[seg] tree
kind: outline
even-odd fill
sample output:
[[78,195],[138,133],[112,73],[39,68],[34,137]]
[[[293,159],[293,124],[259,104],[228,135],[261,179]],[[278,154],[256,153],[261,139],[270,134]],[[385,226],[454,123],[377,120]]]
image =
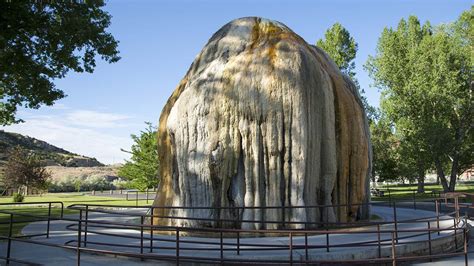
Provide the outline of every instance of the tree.
[[22,122],[16,116],[17,108],[21,106],[37,109],[42,105],[53,105],[55,101],[66,96],[63,91],[55,87],[53,80],[64,77],[69,70],[92,73],[96,65],[96,55],[100,55],[102,59],[110,63],[116,62],[120,59],[117,48],[118,43],[106,29],[110,24],[111,15],[101,9],[105,5],[104,1],[13,1],[0,1],[0,125]]
[[426,159],[426,151],[422,149],[417,149],[417,138],[412,136],[402,135],[395,131],[394,127],[389,119],[383,113],[380,118],[373,121],[370,125],[372,148],[373,146],[373,177],[378,176],[378,181],[402,181],[407,180],[411,182],[417,179],[418,183],[418,193],[424,192],[424,187],[425,171],[429,168],[429,164]]
[[354,67],[355,69],[355,64],[354,60],[356,56],[358,45],[348,31],[339,23],[335,23],[332,27],[325,32],[324,40],[322,39],[317,41],[316,45],[324,50],[334,61],[341,71],[347,75],[352,78],[355,76]]
[[[472,19],[473,7],[471,10],[464,12],[456,23],[433,28],[428,22],[422,25],[416,17],[412,16],[406,22],[403,18],[396,29],[385,28],[378,42],[376,55],[369,58],[365,67],[382,93],[381,108],[393,122],[397,131],[410,143],[412,151],[423,151],[424,159],[435,165],[439,177],[445,191],[454,191],[457,177],[464,169],[473,165],[473,145],[472,128],[474,124],[473,118],[471,73],[473,64],[472,47]],[[449,184],[445,174],[445,165],[449,165]],[[424,167],[430,163],[424,162]]]
[[380,119],[370,124],[371,139],[373,151],[373,158],[372,177],[375,179],[378,175],[378,181],[398,181],[400,178],[400,173],[397,162],[397,149],[399,142],[394,133],[389,121],[385,117],[381,117]]
[[26,195],[28,194],[28,189],[32,188],[39,189],[47,189],[48,180],[51,178],[51,173],[47,171],[43,165],[39,156],[38,156],[18,146],[11,150],[4,170],[4,178],[3,182],[7,188],[14,188],[18,190],[18,194],[22,192]]
[[325,32],[324,39],[319,39],[316,44],[319,47],[325,51],[333,60],[342,72],[348,76],[355,84],[359,91],[364,108],[370,121],[376,119],[377,115],[377,110],[369,104],[365,95],[365,91],[360,86],[355,76],[355,64],[354,60],[356,56],[358,48],[358,45],[347,29],[345,29],[340,23],[336,23]]
[[399,134],[398,138],[400,141],[397,150],[398,157],[397,162],[400,174],[402,176],[411,181],[416,180],[418,185],[417,192],[420,193],[424,193],[425,189],[424,185],[425,181],[425,177],[426,171],[430,168],[430,164],[429,155],[421,142],[419,137],[407,134]]
[[131,154],[131,159],[124,164],[119,170],[119,176],[129,179],[132,187],[142,190],[149,188],[156,187],[159,181],[158,176],[158,169],[159,169],[156,132],[156,128],[150,123],[146,122],[147,128],[143,131],[141,131],[139,136],[132,134],[131,137],[135,143],[131,146],[131,151],[121,150],[130,154]]

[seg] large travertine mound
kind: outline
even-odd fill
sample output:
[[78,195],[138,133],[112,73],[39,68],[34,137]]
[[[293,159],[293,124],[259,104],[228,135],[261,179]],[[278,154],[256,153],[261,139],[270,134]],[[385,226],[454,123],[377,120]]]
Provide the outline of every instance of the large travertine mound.
[[[154,206],[226,207],[303,206],[365,203],[368,199],[368,181],[371,164],[371,152],[368,126],[361,100],[353,83],[342,74],[323,51],[309,44],[282,23],[250,16],[232,21],[216,32],[195,60],[165,106],[160,117],[158,133],[161,184]],[[349,221],[367,216],[367,209],[354,205],[349,207],[331,208],[267,209],[249,208],[242,211],[165,209],[155,211],[155,214],[212,219],[318,222]],[[157,219],[155,224],[197,226],[218,226],[211,221]],[[285,224],[235,223],[218,224],[222,226],[258,229],[281,227]]]

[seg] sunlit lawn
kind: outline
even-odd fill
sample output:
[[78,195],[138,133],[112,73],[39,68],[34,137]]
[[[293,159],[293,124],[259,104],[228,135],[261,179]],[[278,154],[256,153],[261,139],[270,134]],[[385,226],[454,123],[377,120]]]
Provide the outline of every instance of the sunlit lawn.
[[[376,187],[384,192],[384,197],[372,196],[372,200],[388,200],[389,196],[388,189],[390,190],[390,196],[392,200],[408,200],[413,199],[414,193],[417,189],[417,184],[408,185],[402,184],[397,185],[381,186]],[[431,198],[438,197],[438,194],[433,194],[432,191],[441,192],[442,194],[443,188],[441,185],[431,184],[425,184],[425,193],[415,193],[416,199],[427,199]],[[474,193],[474,183],[458,183],[456,186],[456,192],[465,192]],[[470,197],[465,199],[469,202]]]
[[[74,212],[76,211],[67,209],[66,207],[74,204],[92,204],[115,205],[135,206],[136,204],[135,198],[131,197],[129,201],[123,198],[119,198],[98,196],[93,196],[82,193],[51,193],[41,196],[29,196],[25,198],[24,202],[46,202],[59,201],[64,203],[64,215],[76,213]],[[42,204],[40,205],[0,205],[0,210],[13,211],[19,214],[21,213],[37,215],[47,218],[48,210],[48,204]],[[4,236],[8,235],[9,229],[9,224],[4,224],[9,222],[10,218],[9,214],[0,213],[0,235]],[[21,233],[21,229],[28,223],[16,223],[13,227],[13,235],[17,235]],[[52,204],[52,217],[60,217],[60,204]],[[14,216],[14,221],[30,221],[35,218],[18,215]],[[0,203],[12,203],[12,197],[0,197]],[[147,204],[145,199],[137,201],[140,206],[147,205],[152,203],[151,197]]]

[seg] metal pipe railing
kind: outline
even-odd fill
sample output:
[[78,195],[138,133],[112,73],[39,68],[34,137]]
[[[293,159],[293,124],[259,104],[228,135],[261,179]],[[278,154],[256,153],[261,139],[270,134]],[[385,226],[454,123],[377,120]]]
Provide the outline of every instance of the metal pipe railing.
[[[67,227],[70,230],[77,230],[77,240],[68,241],[65,245],[56,245],[36,240],[19,238],[13,235],[13,225],[17,222],[25,222],[13,220],[17,215],[38,218],[45,218],[42,216],[2,211],[0,213],[10,214],[10,229],[8,237],[0,236],[8,241],[6,257],[2,257],[7,263],[20,261],[11,257],[11,242],[15,241],[68,249],[75,248],[77,255],[77,265],[80,265],[82,252],[89,252],[101,254],[112,254],[120,256],[133,257],[141,259],[153,259],[179,262],[230,263],[294,263],[294,250],[304,250],[304,259],[297,261],[305,263],[346,263],[350,261],[343,260],[311,260],[309,250],[325,249],[327,253],[334,249],[345,247],[351,247],[372,246],[377,247],[377,258],[366,260],[350,260],[359,263],[370,262],[391,263],[395,264],[416,259],[432,259],[463,254],[466,264],[469,252],[467,248],[468,238],[466,224],[467,216],[460,220],[459,205],[451,212],[444,214],[455,216],[451,218],[444,216],[440,217],[439,203],[435,200],[436,215],[422,218],[401,220],[397,219],[397,204],[391,204],[394,211],[394,220],[385,222],[339,223],[319,222],[327,226],[340,225],[337,229],[326,228],[322,229],[258,229],[192,228],[185,227],[156,225],[151,222],[155,218],[163,218],[155,214],[154,210],[161,207],[153,207],[150,214],[136,213],[128,214],[121,212],[95,209],[90,207],[118,207],[113,205],[76,204],[70,208],[79,211],[79,218],[66,218],[61,214],[60,218],[51,217],[51,202],[44,202],[48,205],[47,228],[46,237],[49,237],[50,223],[58,220],[75,222]],[[239,259],[226,257],[224,253],[232,251],[240,256],[242,251],[288,250],[288,260]],[[415,239],[420,236],[426,236],[429,245],[428,255],[416,256],[401,256],[396,254],[396,245],[402,244],[417,243],[424,240]],[[241,234],[246,235],[279,234],[288,234],[288,244],[271,244],[241,243]],[[87,234],[95,234],[139,240],[140,246],[92,241],[87,239]],[[330,236],[340,234],[371,234],[376,235],[376,240],[360,241],[353,241],[346,243],[330,243]],[[432,254],[432,241],[448,237],[454,238],[456,247],[455,251],[444,254]],[[132,217],[140,217],[140,224],[130,224],[125,222],[90,219],[90,213],[102,213]],[[176,255],[151,254],[143,252],[148,247],[152,253],[154,246],[162,242],[174,242],[176,247],[162,246],[157,249],[175,249]],[[179,237],[183,233],[188,234],[195,233],[219,235],[219,239],[215,241],[204,241],[192,240]],[[216,257],[183,256],[180,251],[188,251],[211,250],[219,252]],[[139,231],[139,236],[133,236],[117,233],[106,233],[94,228],[127,229],[133,229]],[[318,245],[310,243],[307,238],[312,235],[326,235],[326,243]],[[399,225],[408,223],[426,223],[427,227],[419,229],[400,229]],[[129,252],[109,250],[113,247],[130,248],[138,248],[140,252]],[[391,247],[391,254],[389,258],[383,257],[382,247]],[[453,220],[453,225],[440,229],[440,221]],[[187,244],[204,244],[209,247],[181,247],[180,243]],[[357,225],[368,227],[360,231],[344,229]],[[294,244],[294,237],[304,237],[304,244]],[[458,236],[461,236],[463,245],[462,252],[458,252]],[[160,234],[175,234],[175,239],[156,236]],[[233,241],[224,241],[224,236],[228,237],[232,235],[238,237]],[[203,219],[190,217],[171,217],[175,219]],[[91,248],[86,246],[88,245],[101,246],[108,249]],[[393,229],[381,229],[385,225],[393,225]],[[255,222],[262,223],[262,221],[245,220],[241,222]],[[439,236],[435,240],[431,239],[433,233]],[[130,209],[144,208],[140,206],[131,207],[126,206]],[[229,219],[214,219],[226,223]],[[263,221],[267,223],[274,223],[282,221]],[[436,228],[431,228],[431,223],[436,223]],[[149,236],[144,235],[145,230],[150,232]],[[149,247],[145,245],[145,240],[149,240]],[[294,208],[305,208],[303,205]],[[318,224],[313,221],[307,224]],[[150,223],[145,222],[149,217]]]

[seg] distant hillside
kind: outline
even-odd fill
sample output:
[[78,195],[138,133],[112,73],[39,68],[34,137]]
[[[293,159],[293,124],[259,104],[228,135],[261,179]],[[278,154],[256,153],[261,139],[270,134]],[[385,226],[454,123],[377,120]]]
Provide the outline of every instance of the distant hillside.
[[44,141],[19,134],[0,130],[0,166],[4,165],[8,158],[8,153],[10,149],[16,146],[21,146],[21,147],[37,154],[42,158],[47,166],[83,167],[89,167],[104,166],[104,164],[100,163],[97,159],[79,155],[70,152],[52,145]]

